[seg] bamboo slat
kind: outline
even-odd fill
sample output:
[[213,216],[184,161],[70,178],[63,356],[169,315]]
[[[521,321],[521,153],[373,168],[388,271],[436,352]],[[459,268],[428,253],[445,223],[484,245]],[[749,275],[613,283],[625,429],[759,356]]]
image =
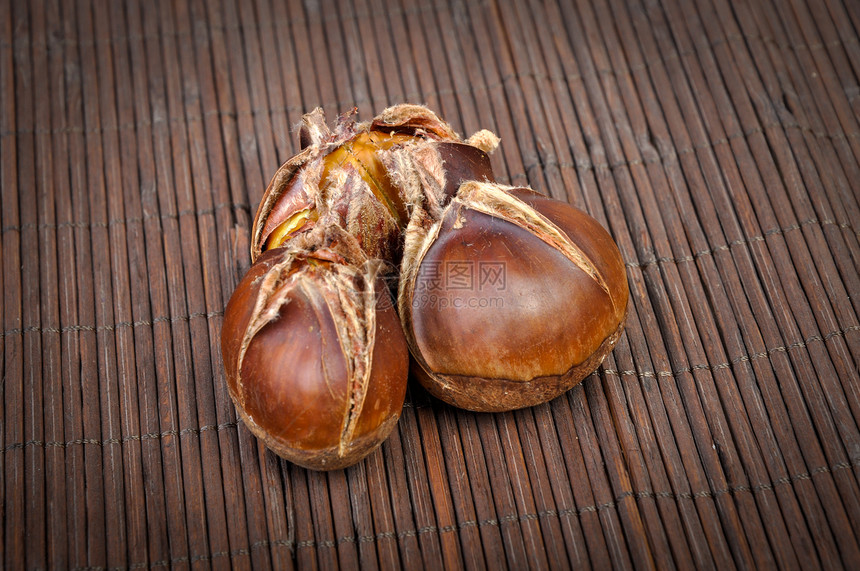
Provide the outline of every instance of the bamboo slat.
[[[0,562],[8,569],[202,568],[235,569],[603,569],[860,568],[860,3],[843,0],[431,0],[199,0],[117,1],[0,0]],[[427,104],[465,136],[487,127],[503,139],[491,160],[499,182],[531,187],[585,210],[609,230],[622,252],[632,296],[625,333],[606,361],[580,385],[550,403],[510,413],[484,414],[456,409],[433,398],[411,380],[399,426],[381,447],[356,466],[329,473],[309,472],[267,451],[241,423],[228,394],[219,345],[224,306],[248,265],[250,223],[270,176],[299,148],[296,128],[304,113],[321,106],[330,120],[354,107],[362,120],[400,101]]]

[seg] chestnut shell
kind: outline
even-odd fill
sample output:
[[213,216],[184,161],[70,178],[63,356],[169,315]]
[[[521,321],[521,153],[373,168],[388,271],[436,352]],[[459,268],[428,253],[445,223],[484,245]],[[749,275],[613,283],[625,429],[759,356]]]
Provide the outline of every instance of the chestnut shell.
[[[283,302],[270,313],[267,323],[246,339],[246,333],[259,309],[255,307],[267,274],[283,261],[285,249],[265,251],[237,287],[227,306],[222,331],[222,349],[229,391],[246,426],[277,454],[299,465],[318,470],[338,469],[356,463],[380,444],[396,425],[404,402],[408,367],[408,349],[389,293],[380,280],[377,286],[373,339],[368,374],[364,382],[350,374],[348,362],[358,348],[345,342],[336,325],[338,296],[350,295],[349,291],[333,292],[321,281],[307,280],[283,293]],[[323,267],[310,270],[314,272],[328,271]]]
[[417,271],[405,279],[413,281],[401,290],[401,313],[416,363],[415,374],[430,393],[455,406],[477,411],[503,411],[541,404],[565,392],[591,373],[612,349],[621,334],[627,307],[628,289],[623,259],[609,234],[592,217],[566,203],[549,199],[528,189],[504,189],[506,193],[537,212],[569,238],[592,265],[579,266],[532,230],[470,206],[469,200],[452,202],[443,215],[437,230],[423,252]]

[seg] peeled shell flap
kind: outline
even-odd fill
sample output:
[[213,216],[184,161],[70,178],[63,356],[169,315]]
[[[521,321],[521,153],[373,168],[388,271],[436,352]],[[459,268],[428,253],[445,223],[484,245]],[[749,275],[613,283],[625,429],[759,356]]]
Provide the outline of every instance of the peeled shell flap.
[[[251,248],[251,260],[255,262],[261,253],[265,239],[263,235],[269,217],[284,199],[290,203],[280,207],[290,211],[287,216],[304,209],[317,207],[318,180],[313,180],[313,173],[307,173],[306,184],[292,184],[295,177],[302,175],[299,171],[311,163],[322,160],[327,154],[355,135],[354,124],[347,121],[342,123],[336,132],[332,132],[325,123],[325,116],[323,110],[319,108],[304,116],[302,130],[308,129],[308,137],[312,144],[284,163],[276,172],[263,195],[252,225]],[[297,195],[289,197],[284,196],[291,191]]]
[[441,119],[433,112],[424,106],[409,104],[401,104],[384,109],[371,123],[370,130],[406,132],[412,134],[422,134],[428,138],[442,140],[461,140],[458,134],[453,131],[449,124]]
[[237,401],[244,407],[245,389],[241,373],[244,357],[256,334],[269,323],[277,319],[282,307],[289,303],[294,292],[301,290],[306,297],[321,297],[335,327],[342,352],[345,357],[350,386],[348,408],[344,417],[340,446],[345,449],[353,439],[357,423],[362,411],[371,372],[371,359],[375,343],[377,295],[388,293],[378,289],[381,283],[378,279],[380,264],[369,260],[360,266],[338,263],[313,264],[314,257],[307,257],[300,253],[285,251],[282,259],[271,267],[260,279],[261,283],[252,316],[244,335],[238,357]]
[[562,230],[533,208],[505,191],[505,187],[492,183],[482,183],[471,181],[462,185],[455,199],[455,203],[492,216],[503,219],[529,231],[546,243],[564,254],[569,260],[592,278],[606,293],[615,306],[615,302],[609,294],[609,288],[605,279],[591,259]]
[[[398,132],[433,140],[461,141],[461,139],[448,124],[427,108],[419,105],[401,104],[386,109],[369,123],[356,123],[354,119],[355,111],[339,115],[334,131],[327,126],[324,112],[319,107],[303,117],[300,133],[302,144],[307,146],[298,154],[283,164],[274,175],[265,192],[259,206],[252,226],[251,255],[252,261],[256,260],[262,252],[267,221],[274,211],[279,210],[287,217],[301,210],[318,207],[321,165],[315,170],[311,164],[321,163],[325,156],[360,133],[369,131]],[[304,176],[305,180],[293,185],[296,176]],[[301,173],[309,167],[311,172]],[[295,196],[286,196],[292,192]],[[286,200],[288,204],[280,204]]]

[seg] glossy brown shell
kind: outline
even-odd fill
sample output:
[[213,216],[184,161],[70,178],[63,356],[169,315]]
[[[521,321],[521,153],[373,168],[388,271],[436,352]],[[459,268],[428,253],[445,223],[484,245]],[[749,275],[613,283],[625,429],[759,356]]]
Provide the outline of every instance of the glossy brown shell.
[[[346,287],[334,292],[324,281],[311,278],[280,286],[287,290],[277,292],[277,306],[265,309],[265,324],[248,333],[259,313],[260,288],[271,282],[266,278],[283,262],[284,249],[266,251],[238,286],[226,309],[222,338],[222,349],[230,393],[247,427],[277,454],[299,465],[318,470],[338,469],[353,464],[365,456],[383,441],[395,426],[403,406],[408,370],[408,353],[399,322],[388,292],[380,282],[373,318],[372,347],[366,377],[351,375],[350,362],[356,352],[365,348],[349,344],[337,322],[342,320],[339,297],[352,295]],[[321,267],[311,272],[329,271]]]
[[597,367],[619,338],[627,308],[628,289],[623,261],[611,237],[593,218],[565,203],[549,199],[527,189],[501,190],[534,210],[572,242],[584,261],[574,263],[536,230],[511,221],[502,210],[495,216],[468,200],[453,202],[425,244],[418,269],[407,278],[414,282],[401,289],[401,313],[417,366],[413,368],[424,386],[436,396],[456,406],[479,411],[502,411],[544,403],[571,388]]

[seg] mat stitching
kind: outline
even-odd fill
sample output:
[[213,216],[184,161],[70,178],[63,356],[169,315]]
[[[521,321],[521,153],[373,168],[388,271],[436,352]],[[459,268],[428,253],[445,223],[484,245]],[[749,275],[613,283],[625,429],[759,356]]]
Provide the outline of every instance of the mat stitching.
[[[201,561],[206,561],[220,557],[228,557],[233,558],[239,556],[249,556],[253,550],[274,546],[276,547],[281,546],[293,549],[292,542],[284,540],[263,540],[250,545],[248,548],[240,548],[229,551],[220,551],[204,555],[186,556],[181,556],[167,560],[165,559],[152,562],[142,562],[129,565],[127,568],[165,567],[179,563],[191,563]],[[104,567],[77,567],[76,570],[86,571],[107,570]]]
[[[0,137],[24,135],[100,134],[134,130],[143,127],[199,122],[214,117],[227,117],[232,119],[291,113],[305,113],[305,108],[300,105],[286,105],[237,111],[216,109],[196,114],[186,114],[158,119],[144,118],[131,122],[93,127],[81,127],[73,126],[50,128],[41,127],[8,129],[0,131]],[[860,137],[860,132],[847,132],[843,130],[833,133],[818,131],[807,125],[803,125],[796,121],[767,121],[747,130],[733,133],[715,140],[677,149],[663,156],[661,160],[668,160],[676,154],[681,155],[698,150],[710,149],[737,139],[750,137],[755,134],[764,134],[767,129],[774,128],[797,129],[821,139],[842,140]],[[620,71],[607,69],[585,74],[550,75],[539,72],[517,72],[506,74],[497,81],[483,85],[474,85],[464,89],[445,88],[422,93],[422,97],[453,95],[491,91],[513,80],[528,78],[552,81],[567,81],[602,75],[618,75]],[[659,163],[657,159],[634,159],[627,161],[593,163],[590,159],[576,163],[553,160],[544,163],[565,168],[578,167],[588,169]],[[374,103],[368,96],[354,100],[337,102],[338,108]],[[543,163],[536,162],[523,166],[528,169]]]
[[107,445],[121,444],[129,442],[145,441],[151,439],[159,439],[175,436],[182,437],[191,434],[199,435],[208,431],[220,431],[237,427],[239,423],[230,421],[214,425],[205,425],[201,427],[187,428],[179,430],[175,429],[138,435],[128,435],[121,438],[96,439],[88,438],[83,438],[66,441],[48,441],[32,440],[25,442],[10,444],[3,448],[1,452],[6,452],[33,446],[45,448],[53,447],[64,448],[77,445],[94,445],[103,447]]
[[[770,348],[760,352],[749,355],[741,355],[726,362],[715,364],[698,364],[670,371],[647,371],[600,369],[591,374],[597,376],[601,374],[619,376],[631,376],[642,378],[674,377],[687,373],[700,370],[707,370],[714,371],[729,368],[740,363],[747,362],[796,349],[805,347],[812,342],[825,342],[834,337],[841,337],[850,332],[860,331],[860,325],[852,325],[821,335],[813,335],[802,341],[798,341],[787,345]],[[21,329],[14,329],[3,333],[0,337],[20,334],[28,332],[43,332],[60,333],[72,331],[89,331],[112,330],[122,327],[150,326],[158,322],[168,322],[187,321],[196,317],[204,317],[209,318],[222,315],[224,311],[215,311],[206,313],[193,313],[187,316],[179,316],[171,318],[163,317],[156,318],[151,321],[121,322],[113,326],[68,326],[61,329],[53,328],[30,327]],[[21,442],[6,448],[21,446]],[[59,445],[58,443],[43,444],[47,446]],[[90,440],[85,443],[95,443]]]
[[[641,262],[629,262],[625,264],[628,268],[644,267],[662,263],[684,263],[692,261],[699,257],[712,254],[718,251],[726,251],[735,246],[759,242],[772,235],[782,235],[809,225],[832,226],[860,235],[860,231],[854,229],[850,223],[837,221],[827,218],[821,219],[814,217],[785,227],[769,229],[760,235],[733,240],[724,245],[720,245],[696,252],[692,255],[678,258],[672,257],[664,257],[654,258]],[[141,217],[134,217],[122,219],[112,219],[107,222],[66,222],[53,224],[45,223],[30,223],[22,225],[8,225],[2,228],[2,233],[9,231],[16,231],[21,232],[27,229],[59,229],[69,227],[77,228],[108,227],[123,224],[137,223],[155,218],[166,219],[177,219],[183,216],[190,215],[199,216],[211,214],[218,210],[226,208],[240,209],[250,213],[250,206],[246,204],[230,203],[222,203],[211,208],[196,210],[184,210],[174,214],[154,214]]]
[[[526,171],[539,167],[547,168],[554,167],[562,169],[573,168],[580,172],[591,170],[614,170],[621,167],[627,167],[641,165],[666,164],[675,160],[680,156],[703,150],[714,149],[719,146],[729,143],[737,139],[745,139],[757,134],[765,134],[767,129],[777,128],[794,129],[811,134],[818,138],[826,138],[834,140],[841,140],[849,138],[860,138],[860,132],[841,132],[833,134],[816,131],[795,121],[784,122],[764,122],[761,127],[757,126],[744,131],[733,133],[715,140],[679,148],[672,147],[666,153],[659,153],[657,158],[624,159],[611,162],[607,161],[595,162],[589,158],[573,161],[561,161],[554,157],[550,157],[523,165]],[[521,172],[513,176],[525,176]],[[637,148],[643,149],[641,145]]]
[[750,355],[742,355],[734,358],[729,361],[716,364],[699,364],[670,371],[646,371],[599,369],[591,375],[598,376],[602,373],[607,375],[620,376],[632,376],[640,378],[675,377],[679,375],[699,370],[708,370],[712,371],[725,369],[744,362],[750,362],[757,359],[768,357],[776,353],[781,353],[800,348],[804,348],[811,342],[825,342],[834,337],[841,337],[847,333],[860,330],[860,325],[852,325],[821,335],[814,335],[802,341],[798,341],[788,345],[775,347]]
[[[58,129],[23,129],[15,131],[8,130],[0,132],[0,136],[9,136],[18,133],[34,133],[45,134],[69,132],[96,132],[110,130],[117,130],[145,125],[153,125],[169,122],[193,122],[217,115],[233,117],[290,112],[303,112],[304,108],[296,105],[241,111],[213,110],[197,115],[185,115],[156,120],[144,120],[118,125],[88,129],[73,127]],[[465,89],[445,89],[424,93],[425,99],[431,95],[441,96],[451,94],[471,93],[498,88],[513,79],[533,78],[538,80],[559,81],[568,81],[603,75],[627,75],[651,66],[654,62],[645,61],[629,66],[623,64],[618,68],[602,68],[586,74],[547,74],[539,72],[516,72],[503,75],[499,81],[484,85],[470,85]],[[857,42],[858,38],[837,39],[827,43],[817,42],[808,46],[804,44],[781,44],[770,36],[739,34],[729,34],[707,43],[711,48],[733,41],[759,40],[777,45],[781,49],[791,48],[812,50],[828,47],[834,47],[841,44],[846,45]],[[839,133],[831,134],[819,132],[795,122],[777,123],[766,123],[764,127],[775,127],[796,128],[820,138],[844,139],[860,137],[860,133]],[[658,61],[666,62],[697,54],[699,47],[681,51],[674,50],[665,56],[659,56]],[[348,102],[340,101],[336,104],[341,107],[372,102],[371,98],[366,97]],[[123,37],[115,37],[116,41],[147,38],[147,35],[131,35]],[[191,35],[195,32],[171,32],[163,35],[170,36]],[[82,45],[114,40],[110,37],[108,40],[76,41]],[[744,135],[740,133],[714,142],[718,144]],[[711,145],[706,144],[680,150],[681,154],[691,151],[695,148],[704,148]],[[248,26],[224,26],[225,30],[242,30]],[[757,132],[763,132],[761,128],[755,126],[747,135]],[[644,161],[634,160],[628,164],[638,164]],[[561,166],[574,166],[567,163],[557,163]],[[32,45],[40,45],[45,42],[37,42]],[[7,42],[0,45],[12,46]],[[267,28],[272,23],[266,23]]]
[[[289,27],[291,23],[306,25],[312,23],[346,22],[363,18],[421,14],[440,11],[439,7],[433,4],[422,4],[413,8],[393,8],[377,11],[372,9],[354,10],[352,14],[346,16],[340,12],[329,13],[321,12],[319,18],[309,19],[304,16],[293,18],[274,18],[259,22],[215,25],[210,22],[206,23],[207,34],[211,35],[212,31],[222,32],[272,29],[276,31],[278,27]],[[62,46],[95,47],[113,44],[122,44],[130,41],[159,40],[166,38],[177,38],[198,39],[196,30],[184,31],[175,30],[162,30],[155,34],[127,34],[87,40],[64,38],[54,38],[47,40],[35,41],[21,37],[11,42],[7,40],[0,41],[0,48],[14,49],[17,44],[41,48],[56,48]]]
[[159,316],[149,320],[125,321],[116,323],[109,325],[101,325],[95,326],[78,324],[65,326],[60,328],[52,327],[30,326],[22,328],[11,329],[0,333],[0,338],[8,337],[32,332],[43,333],[62,333],[86,331],[94,332],[111,331],[130,327],[133,328],[144,326],[152,326],[158,323],[167,323],[186,322],[192,319],[203,317],[209,319],[223,315],[223,310],[206,312],[193,312],[187,315],[183,315],[171,317],[165,316]]
[[[189,122],[198,122],[214,116],[235,118],[250,116],[255,117],[268,114],[303,113],[306,109],[300,105],[287,105],[238,111],[217,109],[191,115],[185,114],[159,119],[141,119],[133,122],[89,128],[79,127],[47,128],[30,128],[0,131],[0,138],[19,134],[41,134],[100,133],[134,129],[143,126]],[[585,74],[550,74],[534,71],[509,73],[501,76],[498,81],[480,85],[470,85],[464,89],[442,89],[421,93],[424,99],[434,96],[457,95],[493,90],[511,81],[529,78],[554,82],[564,82],[608,75],[614,76],[627,75],[651,66],[654,62],[645,62],[629,66],[623,64],[618,68],[601,68]],[[763,124],[765,128],[777,127],[794,128],[813,134],[816,138],[829,138],[835,140],[860,137],[860,132],[840,132],[832,134],[818,131],[794,121],[782,122],[768,122]],[[765,132],[760,126],[747,131],[731,135],[715,141],[679,150],[680,155],[695,149],[710,148],[737,138]],[[797,44],[801,48],[813,50],[828,46],[858,42],[855,37],[848,40],[835,40],[826,44],[818,43],[808,46]],[[660,57],[659,61],[665,62],[696,54],[696,49],[679,52],[674,51],[667,56]],[[373,103],[372,98],[364,97],[353,100],[337,102],[338,108]],[[708,43],[712,48],[729,40],[745,38],[738,35],[730,35]],[[759,36],[748,37],[776,43],[772,38]],[[594,167],[617,166],[622,163],[613,164],[601,163]],[[652,161],[633,160],[626,164],[639,164]],[[557,163],[560,167],[572,167],[571,163]],[[534,168],[534,163],[526,168]]]
[[[379,11],[371,9],[355,10],[349,16],[340,13],[328,14],[320,14],[319,18],[310,19],[303,15],[295,18],[274,18],[259,22],[217,25],[207,22],[207,30],[216,32],[276,29],[283,27],[289,27],[291,23],[305,25],[309,23],[346,22],[362,18],[422,14],[440,11],[437,5],[423,4],[413,8],[402,8],[396,7]],[[35,41],[26,37],[21,37],[13,41],[0,41],[0,48],[14,49],[17,44],[42,48],[55,48],[61,46],[94,47],[105,45],[125,43],[131,41],[160,40],[164,38],[184,38],[197,39],[196,30],[184,31],[174,30],[160,30],[158,34],[137,34],[113,35],[103,39],[86,40],[67,38],[54,38],[46,40]],[[763,34],[724,34],[719,38],[707,42],[712,47],[733,41],[759,40],[776,45],[780,50],[815,50],[829,47],[846,46],[859,42],[857,37],[840,38],[826,42],[816,42],[812,44],[780,42],[772,36]],[[696,50],[685,50],[682,55],[692,55]]]
[[126,131],[135,131],[141,127],[152,127],[188,123],[197,123],[210,118],[221,118],[225,117],[235,119],[242,117],[251,117],[255,118],[261,115],[269,115],[289,113],[304,113],[304,107],[299,105],[289,105],[264,108],[255,108],[239,111],[216,109],[205,111],[201,113],[176,115],[153,119],[143,118],[130,122],[102,125],[95,127],[86,127],[72,126],[48,128],[42,127],[33,127],[0,130],[0,137],[8,137],[18,135],[57,135],[80,134],[97,134],[114,133]]
[[[191,434],[198,435],[211,430],[219,432],[228,429],[238,428],[238,423],[231,421],[213,425],[207,425],[197,428],[174,429],[137,435],[128,435],[121,438],[96,439],[90,438],[83,438],[66,441],[50,441],[32,440],[10,444],[0,449],[4,453],[8,451],[34,446],[44,448],[54,447],[63,448],[78,445],[92,445],[101,446],[154,439],[160,439],[172,436],[182,437]],[[404,402],[404,408],[419,408],[412,403]]]
[[845,230],[849,230],[853,233],[859,233],[848,223],[841,223],[831,219],[821,219],[813,217],[785,227],[774,228],[766,231],[762,234],[746,238],[742,238],[731,241],[726,244],[716,246],[695,252],[691,255],[679,257],[666,256],[656,257],[640,262],[628,262],[624,264],[628,268],[643,268],[659,264],[670,263],[674,264],[689,263],[701,257],[711,255],[721,251],[729,251],[732,247],[740,245],[748,245],[759,242],[765,241],[768,236],[783,235],[810,225],[818,225],[824,227],[830,225]]
[[[635,491],[630,490],[623,492],[608,502],[580,507],[557,510],[551,509],[522,514],[509,514],[501,517],[481,520],[468,520],[440,527],[429,525],[414,530],[384,531],[372,535],[346,536],[328,540],[304,540],[296,542],[289,540],[265,540],[256,542],[247,548],[216,552],[205,555],[185,556],[148,563],[136,563],[129,567],[147,566],[160,567],[178,563],[205,561],[220,557],[248,556],[254,550],[269,547],[286,547],[291,550],[297,549],[320,548],[331,549],[345,543],[365,543],[388,539],[414,537],[429,533],[449,533],[470,528],[488,526],[497,526],[508,523],[533,521],[541,519],[580,516],[587,513],[594,513],[615,507],[626,499],[631,498],[636,500],[662,498],[692,500],[703,498],[714,498],[722,495],[743,492],[751,493],[772,491],[776,486],[802,480],[811,480],[816,474],[832,472],[860,465],[860,461],[850,462],[846,461],[829,466],[824,466],[797,475],[780,478],[771,483],[764,483],[753,486],[740,485],[712,491],[708,490],[692,493],[688,492],[654,491],[649,490]],[[83,567],[78,569],[104,569],[99,567]]]
[[203,209],[187,209],[174,213],[149,214],[142,216],[110,219],[106,222],[71,222],[49,223],[28,223],[20,225],[8,225],[1,228],[0,233],[5,233],[11,231],[16,231],[20,233],[25,230],[34,229],[53,229],[57,230],[68,228],[108,228],[118,225],[125,225],[145,222],[153,219],[168,220],[177,220],[182,217],[192,215],[197,217],[213,214],[222,209],[242,210],[250,213],[251,205],[240,203],[219,203],[212,207]]

